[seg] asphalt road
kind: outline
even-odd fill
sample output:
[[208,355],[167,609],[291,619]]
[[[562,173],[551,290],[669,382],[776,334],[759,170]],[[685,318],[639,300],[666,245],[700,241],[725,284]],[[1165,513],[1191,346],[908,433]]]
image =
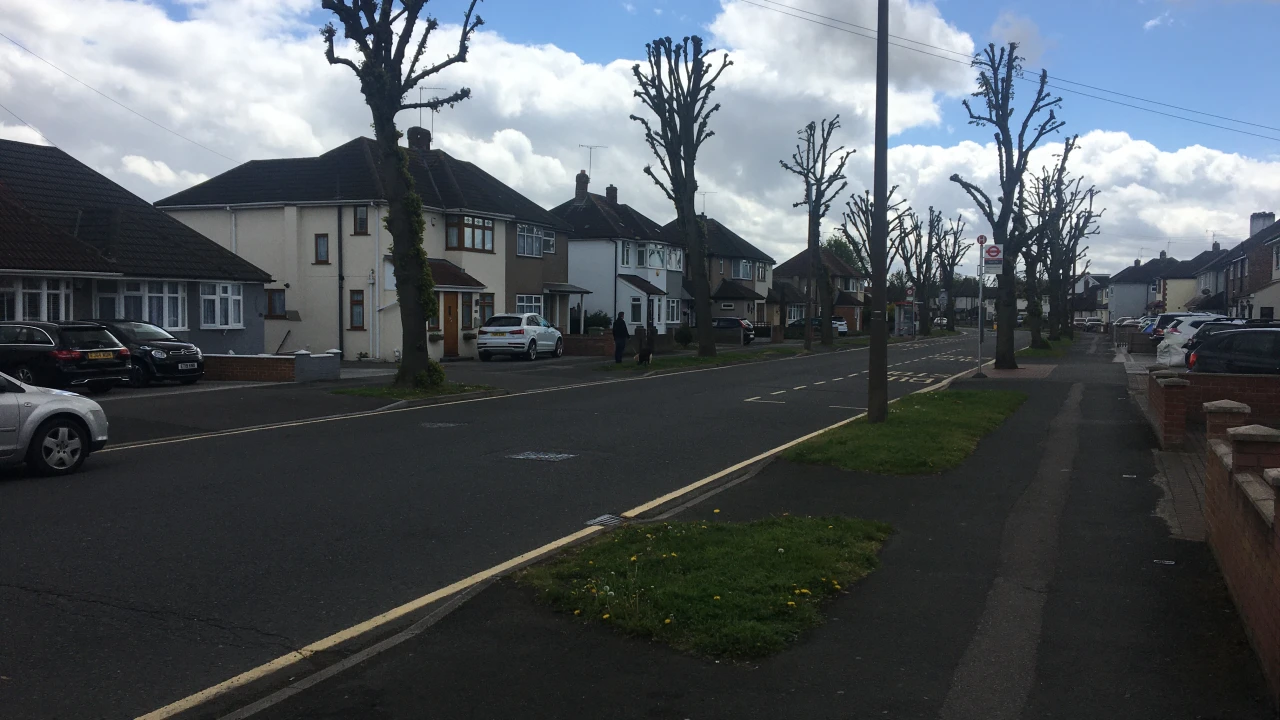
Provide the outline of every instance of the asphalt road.
[[[4,718],[117,718],[141,715],[577,529],[593,516],[623,511],[792,439],[855,414],[865,405],[867,351],[851,351],[649,378],[590,374],[592,384],[475,402],[372,415],[105,452],[90,459],[81,475],[53,480],[4,475],[0,484],[0,714]],[[973,366],[976,341],[970,335],[891,347],[891,393],[896,397]],[[568,455],[558,462],[511,458],[526,451]]]

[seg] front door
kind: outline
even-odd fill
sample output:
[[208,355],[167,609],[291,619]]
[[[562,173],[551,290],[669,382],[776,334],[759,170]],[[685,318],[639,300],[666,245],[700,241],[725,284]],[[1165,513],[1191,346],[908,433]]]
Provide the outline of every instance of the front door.
[[443,329],[444,357],[457,357],[459,353],[459,317],[458,313],[459,301],[459,295],[455,292],[447,292],[442,294]]

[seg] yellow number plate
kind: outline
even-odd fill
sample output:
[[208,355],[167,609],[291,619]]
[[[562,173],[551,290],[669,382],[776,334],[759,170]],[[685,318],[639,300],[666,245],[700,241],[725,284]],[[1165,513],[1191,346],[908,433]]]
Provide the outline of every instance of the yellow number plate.
[[505,332],[495,332],[491,334],[494,336],[505,336],[508,334]]
[[91,360],[107,360],[114,359],[116,353],[107,351],[109,352],[91,352],[86,356]]

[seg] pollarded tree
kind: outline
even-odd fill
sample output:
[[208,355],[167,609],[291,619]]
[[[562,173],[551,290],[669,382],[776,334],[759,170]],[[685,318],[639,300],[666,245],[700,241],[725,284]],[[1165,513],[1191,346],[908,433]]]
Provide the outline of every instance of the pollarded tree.
[[918,214],[908,210],[903,219],[904,232],[898,236],[897,256],[902,260],[906,276],[914,288],[922,309],[919,315],[919,335],[931,335],[931,302],[938,284],[938,258],[944,228],[942,214],[929,207],[926,225],[922,226]]
[[1017,311],[1016,266],[1025,246],[1036,230],[1013,220],[1019,214],[1018,199],[1031,154],[1045,137],[1059,130],[1065,124],[1054,114],[1062,99],[1049,93],[1047,71],[1041,71],[1034,96],[1021,121],[1016,118],[1014,82],[1021,78],[1023,58],[1017,54],[1018,43],[1010,43],[1008,47],[997,49],[993,43],[974,58],[973,65],[978,71],[978,89],[972,96],[983,100],[984,113],[975,112],[968,99],[963,102],[972,125],[993,128],[999,175],[999,186],[993,196],[955,173],[950,178],[968,193],[991,228],[993,243],[1003,246],[1005,260],[999,277],[997,311],[998,325],[995,367],[1003,369],[1016,369],[1014,338]]
[[[866,190],[862,195],[856,194],[846,203],[846,209],[842,214],[842,224],[836,229],[850,247],[856,258],[855,267],[870,276],[870,247],[874,205],[871,190]],[[889,234],[886,247],[886,268],[891,268],[896,260],[900,237],[905,231],[903,217],[911,211],[905,199],[894,201],[893,196],[897,189],[895,185],[888,191],[888,222]]]
[[427,319],[437,312],[434,284],[423,245],[424,221],[422,202],[410,174],[407,153],[399,144],[401,134],[396,125],[396,115],[402,110],[416,108],[435,109],[470,98],[469,88],[419,103],[405,103],[405,96],[420,83],[455,64],[466,62],[471,38],[484,21],[474,13],[478,0],[471,0],[463,17],[457,50],[437,62],[419,67],[429,40],[439,26],[437,18],[423,15],[428,0],[322,0],[321,7],[334,13],[342,28],[344,37],[354,44],[358,59],[339,56],[334,43],[339,30],[331,22],[320,31],[326,43],[325,57],[330,64],[348,66],[356,75],[371,115],[378,155],[379,178],[388,204],[386,226],[392,238],[392,255],[402,327],[402,357],[395,384],[408,386],[439,375],[425,372],[431,367],[427,339]]
[[704,50],[701,37],[693,36],[676,43],[668,36],[646,44],[647,69],[636,63],[632,70],[639,87],[634,93],[657,119],[656,126],[647,119],[634,115],[629,117],[643,126],[645,140],[658,162],[659,172],[655,172],[651,164],[643,169],[675,206],[677,229],[689,252],[687,270],[691,275],[700,356],[714,356],[716,351],[712,322],[706,243],[706,227],[696,214],[695,201],[698,185],[695,172],[698,153],[704,142],[716,134],[709,127],[709,120],[721,107],[709,103],[719,76],[732,64],[726,53],[718,66],[706,60],[716,50]]
[[[1055,167],[1043,168],[1032,184],[1029,203],[1043,227],[1042,242],[1044,247],[1048,292],[1051,299],[1048,332],[1050,340],[1057,340],[1063,335],[1071,336],[1073,329],[1069,305],[1071,289],[1079,280],[1077,269],[1089,249],[1079,247],[1082,240],[1099,233],[1097,223],[1104,211],[1094,211],[1094,201],[1099,193],[1094,186],[1083,187],[1083,178],[1071,178],[1066,168],[1070,156],[1077,144],[1078,136],[1067,137]],[[1081,272],[1088,272],[1087,260]]]
[[[798,132],[800,140],[792,157],[792,162],[780,161],[782,168],[800,177],[805,187],[804,200],[796,203],[792,207],[806,206],[808,219],[807,244],[810,261],[810,291],[808,317],[815,317],[813,310],[813,289],[817,290],[820,299],[822,344],[831,346],[834,342],[831,320],[834,303],[830,275],[821,253],[821,223],[830,209],[831,198],[842,193],[847,186],[844,171],[848,158],[856,151],[830,147],[832,135],[840,126],[838,114],[829,121],[824,119],[820,123],[810,122]],[[813,332],[811,322],[805,322],[804,349],[811,349]]]
[[938,249],[938,261],[940,285],[946,296],[945,306],[941,308],[946,319],[946,328],[950,331],[955,331],[956,279],[956,270],[972,246],[964,240],[965,222],[961,216],[949,221],[941,230],[941,237]]

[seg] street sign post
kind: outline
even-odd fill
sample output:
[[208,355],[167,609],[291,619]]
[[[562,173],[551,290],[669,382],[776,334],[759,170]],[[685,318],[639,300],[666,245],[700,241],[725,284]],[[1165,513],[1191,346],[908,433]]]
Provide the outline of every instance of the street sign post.
[[997,260],[998,266],[1003,264],[1003,255],[1002,246],[996,245],[986,246],[987,239],[985,235],[978,235],[978,242],[982,250],[979,255],[978,277],[979,287],[978,303],[979,339],[978,352],[977,350],[978,366],[977,371],[973,377],[977,379],[983,379],[987,377],[982,371],[983,364],[982,359],[982,346],[985,340],[985,303],[984,298],[985,276],[987,272],[987,267],[992,249]]

